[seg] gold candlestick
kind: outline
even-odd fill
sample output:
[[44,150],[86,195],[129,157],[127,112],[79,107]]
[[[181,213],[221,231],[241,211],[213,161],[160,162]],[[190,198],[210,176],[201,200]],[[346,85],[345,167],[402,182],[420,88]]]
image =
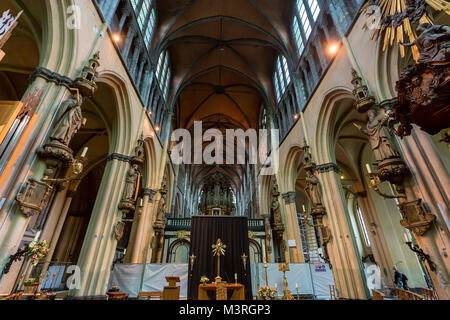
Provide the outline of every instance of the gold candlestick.
[[290,271],[289,264],[287,263],[280,263],[279,266],[279,271],[282,271],[283,273],[283,280],[284,288],[282,300],[292,300],[294,299],[291,294],[289,289],[288,288],[288,284],[287,279],[285,273],[286,271]]

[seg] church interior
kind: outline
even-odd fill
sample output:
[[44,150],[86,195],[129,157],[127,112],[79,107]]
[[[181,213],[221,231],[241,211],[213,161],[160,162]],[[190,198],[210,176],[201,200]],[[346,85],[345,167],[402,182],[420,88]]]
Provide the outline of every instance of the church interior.
[[0,300],[450,300],[450,175],[450,2],[437,0],[1,0],[0,5],[0,247]]

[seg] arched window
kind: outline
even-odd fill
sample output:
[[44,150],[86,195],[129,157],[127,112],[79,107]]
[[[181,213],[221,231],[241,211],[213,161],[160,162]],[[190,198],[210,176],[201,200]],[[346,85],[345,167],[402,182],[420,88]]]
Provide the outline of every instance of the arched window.
[[371,245],[368,234],[366,226],[364,222],[361,210],[358,204],[357,205],[357,209],[358,219],[360,223],[361,227],[363,231],[363,234],[365,242],[368,247],[372,246]]
[[311,34],[312,28],[318,17],[320,13],[320,7],[317,0],[297,0],[297,12],[294,18],[293,23],[293,33],[294,37],[297,47],[299,55],[301,55],[304,49],[305,45],[309,38]]
[[275,72],[274,75],[274,83],[277,102],[279,102],[291,81],[290,73],[288,67],[286,58],[283,56],[279,56],[277,59]]
[[145,45],[146,43],[147,48],[150,48],[152,39],[156,24],[156,17],[155,10],[153,6],[153,0],[131,0],[132,5],[137,17],[139,27],[144,37]]
[[156,76],[158,80],[159,85],[165,99],[167,99],[168,94],[169,90],[169,86],[171,77],[171,72],[169,64],[169,55],[167,51],[164,51],[160,56],[158,62],[156,72]]

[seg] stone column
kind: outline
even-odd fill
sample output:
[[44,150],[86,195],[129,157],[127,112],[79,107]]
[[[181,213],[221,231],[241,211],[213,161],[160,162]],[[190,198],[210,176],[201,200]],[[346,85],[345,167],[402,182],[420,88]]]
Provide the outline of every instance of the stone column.
[[285,204],[285,219],[286,231],[289,241],[294,239],[296,246],[294,247],[290,247],[288,242],[288,248],[290,256],[290,263],[304,263],[304,258],[302,252],[302,246],[299,227],[297,217],[296,202],[295,204],[296,191],[292,191],[283,194],[282,196]]
[[340,297],[352,299],[367,299],[369,296],[362,264],[355,240],[343,191],[339,175],[339,170],[337,165],[332,163],[317,166],[323,191],[324,204],[327,210],[326,223],[331,231],[331,239],[327,247],[331,262],[333,267],[332,269],[337,289],[338,288]]
[[125,179],[126,172],[129,166],[125,156],[122,160],[116,157],[109,157],[103,177],[89,223],[84,241],[77,264],[81,271],[81,277],[80,288],[70,290],[69,296],[73,297],[86,296],[99,296],[104,297],[116,248],[117,242],[114,233],[115,227],[122,218],[122,214],[118,208]]
[[422,236],[415,234],[416,240],[425,253],[430,255],[431,259],[437,266],[437,270],[434,272],[428,268],[434,285],[440,299],[450,299],[450,276],[449,271],[450,259],[447,251],[450,245],[449,238],[449,213],[450,197],[447,189],[450,184],[450,180],[449,175],[430,137],[419,129],[415,128],[412,132],[411,136],[404,138],[401,143],[403,153],[412,173],[414,181],[409,184],[413,183],[418,187],[410,192],[415,192],[418,198],[422,198],[425,205],[430,212],[436,216],[436,220]]
[[[152,203],[155,192],[151,189],[144,189],[144,194],[143,203],[143,207],[138,209],[141,213],[135,217],[135,221],[136,227],[133,240],[130,244],[127,250],[127,263],[144,263],[145,259],[146,244],[147,244],[146,238],[147,238],[145,233],[148,220],[151,212],[148,210]],[[130,254],[130,258],[128,258],[128,254]]]

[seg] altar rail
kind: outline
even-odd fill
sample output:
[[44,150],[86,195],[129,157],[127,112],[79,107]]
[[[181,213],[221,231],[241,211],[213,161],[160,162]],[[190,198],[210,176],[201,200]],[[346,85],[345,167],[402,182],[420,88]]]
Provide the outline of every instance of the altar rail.
[[[167,231],[190,230],[191,226],[191,219],[189,218],[168,218],[166,224],[165,230]],[[264,219],[248,219],[248,228],[250,231],[259,232],[257,231],[263,232],[264,230]]]

